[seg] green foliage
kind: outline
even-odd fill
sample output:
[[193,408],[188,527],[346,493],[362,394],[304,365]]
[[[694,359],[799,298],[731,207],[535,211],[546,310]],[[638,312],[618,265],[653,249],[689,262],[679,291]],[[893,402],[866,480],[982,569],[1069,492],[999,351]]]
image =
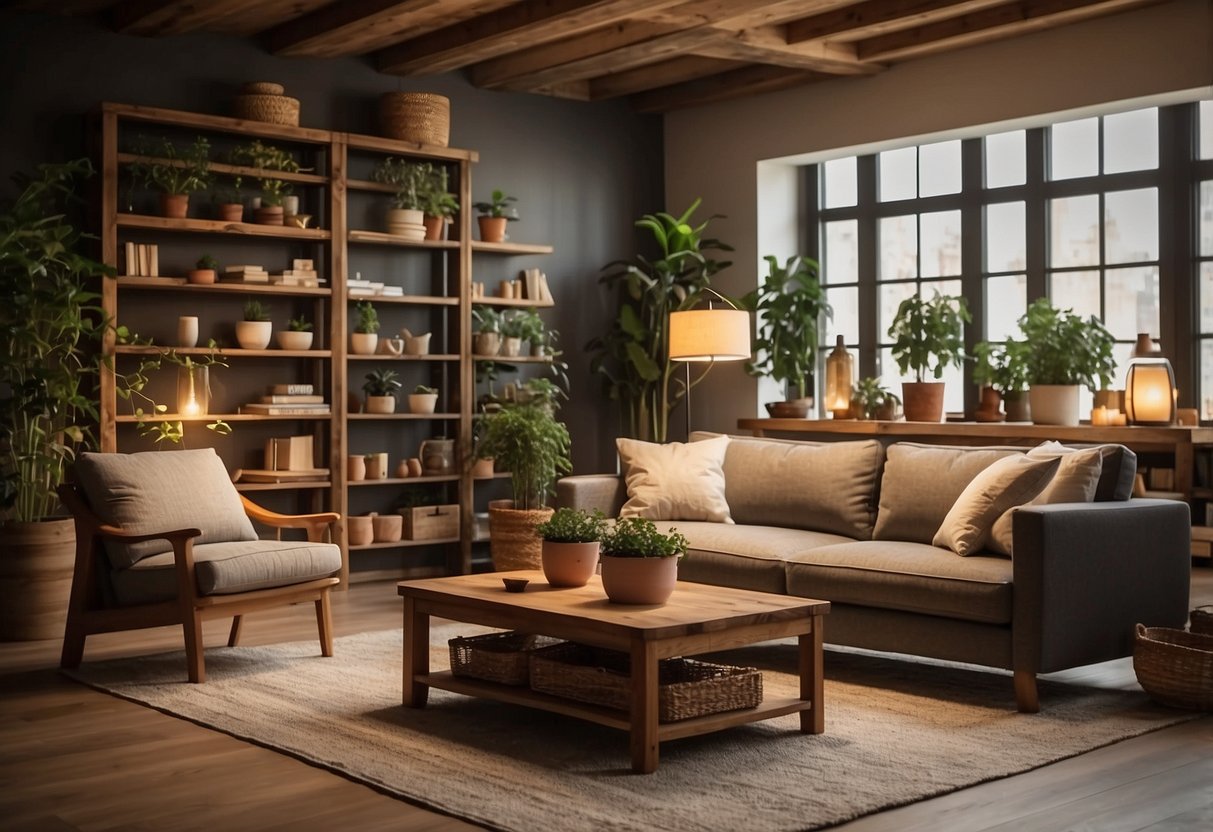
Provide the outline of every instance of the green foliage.
[[693,227],[689,220],[701,202],[699,198],[678,218],[666,213],[644,215],[635,225],[649,232],[660,250],[660,257],[651,260],[639,254],[631,261],[616,261],[605,268],[614,269],[599,280],[619,294],[619,311],[608,332],[590,341],[585,348],[595,353],[591,361],[591,370],[602,375],[608,396],[619,403],[626,420],[624,431],[628,436],[658,442],[666,441],[670,411],[686,396],[687,388],[668,358],[668,321],[670,312],[693,308],[708,289],[712,276],[732,263],[712,259],[704,253],[715,250],[732,251],[728,245],[702,236],[710,220]]
[[808,396],[807,378],[815,369],[818,344],[818,326],[822,315],[832,319],[833,311],[820,284],[818,263],[810,259],[793,255],[782,268],[774,256],[766,256],[769,272],[764,284],[741,298],[741,306],[758,314],[758,332],[753,344],[756,357],[745,366],[752,375],[765,375],[785,384],[793,384],[800,398]]
[[403,386],[398,378],[398,374],[395,370],[384,368],[369,371],[366,375],[363,390],[369,396],[392,396]]
[[688,551],[689,541],[672,527],[668,533],[661,533],[652,521],[638,517],[630,517],[617,521],[612,528],[607,531],[602,540],[601,554],[618,557],[680,557]]
[[1080,384],[1094,390],[1109,386],[1115,373],[1113,354],[1114,339],[1104,325],[1094,316],[1084,318],[1069,309],[1057,310],[1047,298],[1039,298],[1031,304],[1018,322],[1025,341],[1012,347],[1014,354],[1024,356],[1029,384],[1063,385]]
[[438,392],[437,388],[430,387],[423,384],[419,384],[414,387],[413,394],[421,395],[436,395]]
[[313,324],[304,317],[300,316],[301,317],[288,319],[288,330],[294,332],[307,332],[313,330]]
[[542,507],[549,495],[554,493],[554,485],[558,476],[571,470],[570,439],[567,427],[555,418],[556,398],[559,392],[552,383],[538,378],[525,386],[529,396],[502,405],[498,411],[483,414],[478,429],[480,440],[477,455],[481,458],[493,458],[497,469],[511,472],[514,508],[529,510]]
[[358,322],[355,327],[355,332],[366,334],[373,334],[378,332],[380,326],[376,311],[373,305],[368,301],[360,301],[356,307],[359,318]]
[[505,322],[503,314],[490,306],[482,304],[477,304],[472,309],[473,320],[476,326],[476,331],[485,333],[492,332],[501,332]]
[[388,157],[379,163],[372,174],[372,179],[377,182],[389,185],[396,189],[392,199],[392,206],[397,209],[424,210],[425,202],[422,195],[431,174],[431,167],[428,163],[414,162],[395,157]]
[[270,316],[268,308],[261,303],[258,299],[250,298],[245,302],[243,310],[243,320],[249,322],[265,322],[270,320]]
[[1027,343],[1011,341],[1002,344],[982,341],[977,343],[974,348],[973,381],[979,385],[992,387],[1004,396],[1026,390],[1029,384],[1027,358]]
[[875,418],[877,412],[891,405],[895,408],[902,400],[893,392],[881,384],[880,379],[873,377],[866,377],[857,381],[852,388],[851,395],[852,406],[858,409],[864,419],[870,419]]
[[219,265],[215,258],[208,254],[204,254],[196,261],[195,268],[201,270],[217,270]]
[[552,542],[571,543],[590,543],[600,541],[608,530],[605,516],[601,511],[596,509],[591,513],[584,510],[562,507],[555,510],[551,518],[537,526],[535,531],[544,540]]
[[52,514],[58,503],[55,491],[76,451],[92,446],[90,427],[98,419],[90,381],[99,369],[94,358],[103,331],[97,294],[88,290],[87,279],[113,271],[81,253],[83,236],[66,217],[67,204],[76,200],[76,181],[94,174],[87,158],[75,161],[37,166],[34,176],[16,175],[17,196],[0,204],[0,326],[0,501],[5,519],[32,523]]
[[[276,171],[292,173],[300,172],[302,168],[291,153],[275,146],[266,144],[257,139],[250,144],[238,146],[231,151],[230,158],[232,163],[260,169],[264,171]],[[263,205],[270,206],[282,205],[282,197],[292,192],[290,186],[284,181],[277,178],[263,176],[256,178],[261,188]]]
[[958,296],[943,296],[936,291],[929,301],[916,294],[901,302],[887,334],[893,339],[892,355],[903,375],[913,369],[916,381],[924,382],[926,371],[931,370],[935,379],[942,378],[944,370],[950,365],[960,366],[966,357],[963,346],[964,324],[972,321],[965,299]]
[[149,137],[141,135],[135,141],[135,152],[143,158],[131,164],[132,175],[146,187],[154,188],[171,195],[187,194],[207,188],[210,182],[210,144],[206,138],[200,136],[190,145],[180,149],[168,136]]
[[418,194],[424,213],[429,216],[451,218],[458,212],[460,206],[456,197],[448,191],[449,184],[449,172],[445,165],[433,163],[424,163],[425,173]]
[[493,189],[490,201],[482,201],[474,203],[475,209],[483,216],[495,217],[499,218],[503,217],[510,221],[519,220],[516,208],[512,207],[513,203],[518,202],[516,197],[507,195],[501,190]]

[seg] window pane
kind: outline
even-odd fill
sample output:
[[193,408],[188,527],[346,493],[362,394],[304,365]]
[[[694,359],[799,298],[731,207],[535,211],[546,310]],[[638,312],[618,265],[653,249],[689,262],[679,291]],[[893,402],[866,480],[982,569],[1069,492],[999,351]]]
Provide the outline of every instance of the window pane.
[[1125,389],[1125,379],[1127,374],[1128,364],[1132,356],[1134,344],[1130,343],[1117,344],[1113,345],[1113,358],[1116,368],[1110,389],[1121,390]]
[[903,282],[905,283],[882,284],[878,286],[879,307],[878,336],[880,341],[885,342],[890,340],[888,330],[892,323],[901,302],[916,293],[916,284],[912,282]]
[[986,322],[984,339],[992,341],[1002,341],[1008,338],[1019,338],[1018,319],[1026,310],[1026,276],[1021,274],[995,277],[986,280],[985,302]]
[[822,282],[835,284],[858,282],[858,224],[856,220],[847,220],[825,223],[825,246],[824,269],[822,273]]
[[[943,376],[939,380],[945,382],[944,399],[944,407],[945,413],[955,413],[964,411],[964,386],[963,369],[950,365],[944,372]],[[933,376],[926,380],[934,381]]]
[[1199,159],[1213,159],[1213,101],[1201,101],[1199,105]]
[[1138,332],[1149,332],[1155,336],[1159,334],[1158,295],[1159,291],[1157,267],[1139,267],[1107,270],[1105,277],[1105,304],[1104,323],[1117,340],[1133,340]]
[[1201,407],[1202,419],[1213,419],[1213,340],[1201,340]]
[[1071,309],[1076,313],[1085,317],[1091,315],[1100,316],[1100,274],[1094,271],[1052,274],[1050,281],[1050,297],[1054,306],[1059,309]]
[[1110,192],[1105,195],[1105,222],[1104,226],[1106,263],[1139,262],[1157,260],[1159,251],[1158,202],[1157,188],[1130,191]]
[[884,202],[897,200],[914,198],[917,194],[917,152],[915,146],[891,151],[886,151],[879,154],[879,181],[880,201]]
[[1098,171],[1098,118],[1090,118],[1077,121],[1055,124],[1049,129],[1050,141],[1050,178],[1057,180],[1096,175]]
[[902,398],[902,391],[901,384],[903,377],[900,373],[897,365],[891,354],[891,350],[887,347],[879,350],[878,357],[878,377],[882,385]]
[[1016,271],[1026,269],[1025,216],[1025,203],[1020,202],[993,204],[986,207],[985,248],[985,272]]
[[987,188],[993,188],[1020,185],[1026,183],[1026,132],[1021,130],[985,136],[985,184]]
[[1158,168],[1158,112],[1156,107],[1104,117],[1104,174],[1138,170]]
[[1200,252],[1202,256],[1213,256],[1213,181],[1205,181],[1200,184],[1199,230],[1200,244]]
[[1054,267],[1093,265],[1099,264],[1099,236],[1098,197],[1094,195],[1081,196],[1050,200],[1050,219],[1049,264]]
[[1213,262],[1201,263],[1200,272],[1199,296],[1200,312],[1200,332],[1204,334],[1213,334]]
[[961,192],[961,142],[957,140],[919,146],[919,196],[924,197]]
[[927,282],[922,282],[919,288],[919,292],[922,297],[928,299],[933,298],[936,292],[943,296],[959,296],[962,292],[962,285],[959,279],[943,280]]
[[857,204],[857,186],[856,157],[848,157],[843,159],[831,160],[824,163],[824,202],[826,208],[832,208],[853,206]]
[[826,288],[826,298],[833,308],[833,316],[820,330],[820,337],[825,353],[835,345],[837,335],[843,335],[845,343],[852,344],[859,343],[859,329],[858,292],[857,287]]
[[880,219],[879,226],[880,265],[879,279],[883,280],[904,279],[916,277],[918,248],[917,231],[917,217],[912,215]]
[[921,230],[921,277],[937,277],[961,274],[961,211],[952,211],[925,213],[920,216]]

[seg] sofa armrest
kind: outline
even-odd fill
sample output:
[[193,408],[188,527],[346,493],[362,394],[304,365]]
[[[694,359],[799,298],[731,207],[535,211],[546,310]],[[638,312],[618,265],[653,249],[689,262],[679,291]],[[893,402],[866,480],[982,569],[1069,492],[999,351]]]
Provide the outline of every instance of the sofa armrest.
[[1187,617],[1190,598],[1190,509],[1186,503],[1152,498],[1123,501],[1021,507],[1013,516],[1013,630],[1013,659],[1016,670],[1048,672],[1131,655],[1136,622],[1152,626],[1182,627]]
[[590,511],[597,509],[608,517],[616,517],[627,496],[623,476],[616,474],[593,474],[564,477],[558,481],[556,487],[556,507],[565,507]]

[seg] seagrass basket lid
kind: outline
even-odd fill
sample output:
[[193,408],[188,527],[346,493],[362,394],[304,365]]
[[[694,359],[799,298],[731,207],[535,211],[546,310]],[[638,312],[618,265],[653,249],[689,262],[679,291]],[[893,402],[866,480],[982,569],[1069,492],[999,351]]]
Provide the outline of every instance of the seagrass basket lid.
[[379,121],[381,133],[390,138],[432,146],[445,147],[449,144],[450,104],[448,97],[430,93],[392,92],[383,94],[379,101]]
[[270,82],[248,82],[241,86],[241,93],[234,98],[233,113],[236,118],[292,126],[299,126],[300,103],[298,99],[284,95],[284,89],[282,85]]

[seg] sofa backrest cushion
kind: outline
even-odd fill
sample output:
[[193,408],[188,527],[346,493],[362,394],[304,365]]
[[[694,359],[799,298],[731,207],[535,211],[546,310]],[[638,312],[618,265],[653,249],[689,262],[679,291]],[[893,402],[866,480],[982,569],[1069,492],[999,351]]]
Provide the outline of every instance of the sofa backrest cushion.
[[725,491],[725,482],[722,465],[730,439],[723,435],[705,441],[685,443],[656,444],[625,438],[617,438],[617,449],[623,466],[628,498],[619,513],[619,517],[640,517],[652,520],[698,520],[733,524]]
[[[213,449],[198,449],[131,453],[83,453],[76,460],[74,474],[92,509],[104,523],[120,527],[129,533],[140,534],[194,528],[202,530],[202,536],[193,540],[196,544],[257,540],[257,535],[223,463]],[[142,559],[172,549],[167,541],[158,539],[127,544],[107,540],[105,548],[114,569],[126,568]]]
[[934,546],[946,548],[962,556],[973,555],[985,547],[995,521],[1012,507],[1023,504],[1039,494],[1054,477],[1060,464],[1060,457],[1033,458],[1029,455],[1011,455],[998,460],[977,474],[962,492],[941,523],[932,540]]
[[1117,444],[1105,444],[1096,446],[1101,452],[1102,468],[1093,501],[1123,501],[1131,498],[1137,469],[1137,458],[1135,452],[1125,446]]
[[725,494],[734,522],[741,524],[781,526],[837,534],[864,540],[871,539],[874,519],[875,491],[883,458],[883,448],[877,440],[830,442],[821,443],[742,437],[732,437],[724,459]]
[[[1102,473],[1104,450],[1113,446],[1094,447],[1083,449],[1071,449],[1054,442],[1047,442],[1028,451],[1027,457],[1035,459],[1058,459],[1059,465],[1056,473],[1040,493],[1023,505],[1043,505],[1059,503],[1084,503],[1093,501]],[[1012,536],[1013,508],[1004,512],[994,523],[990,531],[987,547],[990,551],[1005,555],[1012,555]]]

